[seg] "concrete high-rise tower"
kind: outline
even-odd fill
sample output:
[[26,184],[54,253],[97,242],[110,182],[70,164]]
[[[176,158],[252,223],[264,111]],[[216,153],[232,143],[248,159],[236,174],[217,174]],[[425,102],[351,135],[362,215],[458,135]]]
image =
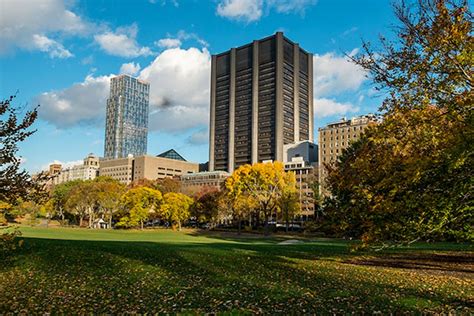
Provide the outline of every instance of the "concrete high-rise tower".
[[110,96],[107,101],[106,118],[105,143],[104,158],[114,159],[115,158],[125,158],[130,154],[137,156],[146,154],[147,150],[148,119],[149,107],[149,84],[140,80],[127,75],[120,75],[111,79],[110,88]]
[[266,160],[284,161],[284,145],[305,140],[313,141],[313,69],[312,54],[305,51],[285,37],[280,31],[274,35],[217,55],[212,55],[210,118],[210,154],[209,169],[231,172],[243,164],[260,162]]

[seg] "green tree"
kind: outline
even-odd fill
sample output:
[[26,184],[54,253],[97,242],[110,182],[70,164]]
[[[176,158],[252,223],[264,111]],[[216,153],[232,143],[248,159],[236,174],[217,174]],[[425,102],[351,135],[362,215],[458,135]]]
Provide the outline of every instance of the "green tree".
[[148,220],[149,218],[158,216],[158,211],[163,200],[161,192],[157,190],[146,187],[137,187],[129,190],[122,196],[122,203],[127,213],[119,220],[118,226],[129,227],[139,226],[143,230],[144,221]]
[[178,230],[181,230],[181,223],[186,220],[190,218],[190,208],[194,201],[189,197],[181,193],[170,192],[165,194],[164,195],[164,202],[161,206],[161,211],[162,217],[168,219],[172,223],[176,223],[178,226]]

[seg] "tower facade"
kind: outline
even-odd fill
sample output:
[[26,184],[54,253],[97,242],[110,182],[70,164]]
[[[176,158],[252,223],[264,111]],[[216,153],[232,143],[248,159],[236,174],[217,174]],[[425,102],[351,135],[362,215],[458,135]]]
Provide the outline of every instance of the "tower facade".
[[105,143],[104,158],[108,159],[125,158],[130,154],[137,156],[146,154],[147,148],[148,121],[149,105],[149,84],[140,80],[127,75],[121,75],[111,79],[110,88],[110,96],[107,100],[106,117]]
[[305,140],[313,141],[313,70],[312,55],[302,49],[295,43],[284,37],[283,33],[278,32],[274,35],[216,55],[212,55],[210,118],[210,148],[209,171],[218,170],[232,172],[241,165],[250,164],[267,160],[284,161],[284,145]]

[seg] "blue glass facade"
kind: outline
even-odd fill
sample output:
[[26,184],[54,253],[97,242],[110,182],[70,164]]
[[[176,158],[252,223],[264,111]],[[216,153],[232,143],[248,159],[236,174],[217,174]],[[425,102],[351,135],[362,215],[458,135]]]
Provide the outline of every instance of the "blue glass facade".
[[146,154],[147,150],[148,119],[149,107],[149,84],[127,75],[121,75],[111,79],[110,90],[110,96],[107,101],[106,118],[105,144],[104,157],[112,159],[126,157],[130,154],[137,156]]

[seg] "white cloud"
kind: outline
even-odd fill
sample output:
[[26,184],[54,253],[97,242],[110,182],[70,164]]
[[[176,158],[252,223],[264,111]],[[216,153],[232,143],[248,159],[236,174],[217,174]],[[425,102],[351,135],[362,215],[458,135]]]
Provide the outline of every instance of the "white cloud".
[[164,38],[162,39],[161,39],[155,43],[157,46],[165,48],[171,48],[180,47],[182,43],[181,42],[179,39],[173,38]]
[[[349,91],[355,91],[360,88],[360,87],[366,79],[366,72],[359,66],[353,63],[345,56],[338,56],[333,53],[327,53],[323,55],[314,55],[313,62],[314,86],[314,96],[330,96]],[[349,55],[357,54],[357,50],[353,50]]]
[[40,118],[49,122],[60,128],[66,128],[74,125],[87,123],[89,124],[102,122],[105,115],[105,108],[106,102],[109,92],[110,79],[113,75],[95,77],[88,75],[83,82],[74,84],[70,87],[59,91],[44,92],[36,98],[35,103],[40,104],[39,114]]
[[85,21],[65,6],[64,0],[0,0],[0,53],[7,53],[12,51],[16,48],[31,50],[39,50],[47,53],[52,57],[66,58],[73,55],[56,39],[51,36],[57,36],[84,35],[91,31],[93,25]]
[[350,103],[341,103],[336,101],[336,100],[324,98],[317,98],[313,100],[314,104],[314,113],[315,117],[321,117],[319,118],[326,117],[336,115],[343,115],[351,112],[355,112],[359,111],[359,108]]
[[136,24],[132,24],[131,26],[125,27],[117,28],[115,32],[109,31],[94,36],[95,40],[104,51],[109,54],[114,56],[127,57],[131,57],[148,56],[153,54],[150,48],[145,46],[141,47],[136,40],[136,36],[138,32],[138,28]]
[[304,14],[307,7],[316,4],[317,0],[221,0],[217,7],[216,13],[220,16],[234,20],[238,20],[248,22],[254,22],[260,20],[263,14],[263,10],[267,15],[272,9],[279,13],[295,13]]
[[220,16],[236,20],[243,20],[249,22],[258,21],[262,15],[263,0],[224,0],[218,4],[217,9],[217,14]]
[[151,107],[150,122],[150,128],[157,130],[178,131],[205,124],[208,124],[209,110],[210,52],[205,47],[201,50],[193,47],[188,49],[174,48],[163,51],[150,65],[142,70],[139,77],[144,80],[150,83],[150,103]]
[[[193,48],[186,49],[174,48],[164,51],[149,65],[140,72],[139,78],[150,83],[150,109],[149,126],[150,130],[158,130],[168,132],[175,132],[208,125],[209,116],[210,52],[205,48],[201,49]],[[85,78],[84,82],[74,84],[66,89],[42,93],[36,98],[35,103],[41,104],[40,113],[41,118],[60,128],[66,128],[81,124],[104,124],[106,101],[109,94],[110,79],[113,75],[97,77],[90,75]],[[132,68],[127,63],[121,68]],[[139,66],[132,63],[135,67]]]
[[127,63],[123,64],[122,65],[120,69],[120,74],[127,74],[133,76],[137,75],[141,68],[139,63],[129,62],[131,63]]
[[267,0],[267,6],[270,8],[275,8],[276,11],[280,13],[297,13],[304,14],[305,10],[308,6],[315,5],[317,1],[315,0]]
[[56,57],[61,58],[68,58],[73,56],[71,52],[64,48],[64,46],[58,42],[47,37],[43,35],[33,34],[33,46],[43,52],[47,52],[52,59]]

